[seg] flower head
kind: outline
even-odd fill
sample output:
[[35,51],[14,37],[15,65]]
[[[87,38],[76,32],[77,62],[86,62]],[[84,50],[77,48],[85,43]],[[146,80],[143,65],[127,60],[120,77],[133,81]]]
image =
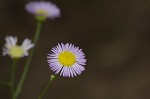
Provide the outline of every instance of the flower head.
[[53,52],[51,53],[49,53],[47,57],[47,60],[49,65],[51,69],[56,74],[60,73],[60,76],[69,77],[73,77],[81,74],[81,73],[86,69],[82,66],[85,65],[86,61],[84,53],[81,51],[83,50],[78,48],[80,47],[76,47],[72,44],[67,44],[69,43],[65,44],[61,43],[62,44],[58,44],[55,48],[54,46],[51,51]]
[[48,1],[31,1],[33,2],[29,2],[26,6],[26,10],[32,14],[34,14],[38,20],[42,20],[42,21],[46,19],[47,18],[54,19],[55,17],[59,17],[60,15],[60,9],[54,4]]
[[27,39],[24,40],[21,46],[17,45],[17,37],[9,36],[8,36],[4,39],[6,40],[6,44],[5,44],[3,49],[3,53],[4,57],[6,55],[8,55],[12,58],[18,58],[26,56],[28,56],[28,50],[32,48],[34,46],[31,42],[31,40]]

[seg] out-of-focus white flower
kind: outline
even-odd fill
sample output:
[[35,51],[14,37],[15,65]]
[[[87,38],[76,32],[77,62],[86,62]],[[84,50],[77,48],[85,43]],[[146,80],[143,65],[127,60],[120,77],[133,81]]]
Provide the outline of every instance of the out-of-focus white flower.
[[26,6],[26,10],[30,13],[35,15],[37,19],[42,20],[42,21],[46,19],[47,18],[53,19],[57,17],[60,17],[60,9],[54,4],[48,1],[31,1],[33,2],[29,2]]
[[28,56],[28,50],[32,48],[32,47],[35,45],[30,42],[32,41],[26,38],[23,42],[22,45],[17,45],[17,37],[9,36],[8,36],[5,38],[6,42],[3,49],[3,53],[4,57],[6,55],[8,55],[12,58],[20,58],[26,56]]

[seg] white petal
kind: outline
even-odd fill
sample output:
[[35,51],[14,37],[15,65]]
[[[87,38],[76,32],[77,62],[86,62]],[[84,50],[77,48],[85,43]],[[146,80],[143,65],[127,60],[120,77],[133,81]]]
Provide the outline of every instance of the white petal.
[[27,39],[25,39],[22,44],[21,46],[22,46],[25,51],[27,51],[33,47],[35,45],[31,43],[31,40]]
[[7,48],[11,48],[12,46],[16,45],[17,41],[17,37],[9,36],[8,36],[5,38],[6,42],[5,47]]

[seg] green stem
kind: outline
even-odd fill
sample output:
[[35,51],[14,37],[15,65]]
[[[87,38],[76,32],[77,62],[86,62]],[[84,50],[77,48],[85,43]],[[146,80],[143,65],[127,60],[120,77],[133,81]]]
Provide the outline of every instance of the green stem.
[[32,57],[34,53],[37,42],[38,41],[42,26],[43,21],[42,23],[42,21],[38,21],[37,24],[37,26],[33,41],[34,45],[34,47],[31,51],[29,55],[26,63],[22,74],[19,82],[17,88],[15,92],[15,99],[17,99],[18,96],[21,91],[23,84],[27,74],[31,61]]
[[48,82],[48,83],[45,88],[41,94],[38,99],[42,99],[43,97],[46,93],[52,81],[54,80],[55,76],[53,75],[52,74]]
[[11,75],[11,79],[10,83],[11,87],[12,99],[14,99],[14,94],[15,88],[14,84],[16,71],[17,62],[18,60],[17,59],[13,59],[12,68]]

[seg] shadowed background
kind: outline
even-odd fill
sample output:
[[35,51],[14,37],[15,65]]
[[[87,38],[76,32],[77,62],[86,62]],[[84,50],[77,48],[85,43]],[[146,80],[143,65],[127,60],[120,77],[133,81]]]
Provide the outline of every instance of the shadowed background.
[[[61,17],[55,20],[47,20],[44,24],[36,50],[27,76],[21,93],[18,99],[36,99],[42,91],[48,81],[50,74],[53,74],[49,68],[46,60],[46,56],[53,46],[57,45],[57,43],[64,42],[64,43],[68,42],[73,43],[83,49],[84,53],[86,54],[87,62],[86,69],[81,76],[78,76],[74,78],[64,78],[58,76],[56,80],[52,83],[44,99],[150,99],[150,30],[150,0],[50,0],[54,3],[61,9]],[[29,0],[0,0],[0,46],[1,48],[0,52],[2,52],[2,48],[5,42],[4,38],[8,35],[18,36],[19,41],[20,45],[25,38],[33,38],[36,25],[36,22],[33,16],[27,12],[24,8],[25,4],[29,2]],[[10,76],[11,64],[11,59],[7,56],[3,58],[1,54],[0,59],[0,80],[9,80]],[[10,99],[10,89],[6,86],[0,85],[0,99]],[[18,64],[17,75],[16,81],[18,81],[24,67],[25,62],[27,58],[20,59]]]

